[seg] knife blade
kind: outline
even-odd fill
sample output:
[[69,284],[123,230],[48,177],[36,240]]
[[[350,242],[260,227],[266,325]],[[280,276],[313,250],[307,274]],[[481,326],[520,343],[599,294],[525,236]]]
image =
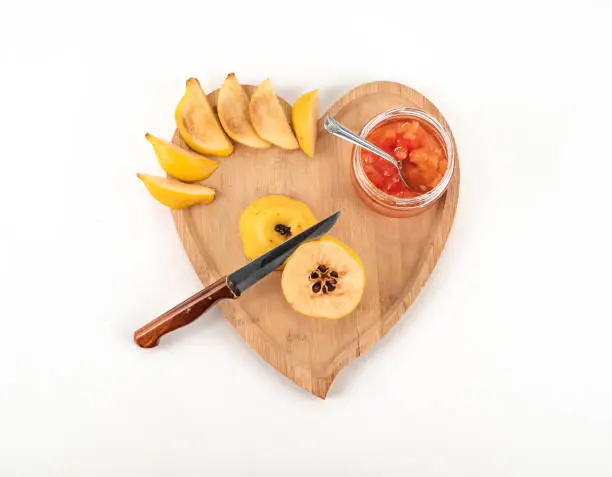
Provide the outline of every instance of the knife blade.
[[289,256],[293,253],[298,246],[305,242],[322,236],[329,232],[339,218],[340,212],[336,212],[327,218],[286,241],[227,276],[229,283],[233,290],[239,295],[262,278],[275,270],[284,263]]
[[188,324],[195,320],[216,302],[223,299],[237,299],[243,292],[283,264],[296,249],[306,241],[321,237],[331,230],[337,221],[340,215],[339,211],[286,241],[227,276],[222,277],[207,287],[139,329],[134,334],[134,340],[139,347],[148,348],[155,347],[158,343],[161,336]]

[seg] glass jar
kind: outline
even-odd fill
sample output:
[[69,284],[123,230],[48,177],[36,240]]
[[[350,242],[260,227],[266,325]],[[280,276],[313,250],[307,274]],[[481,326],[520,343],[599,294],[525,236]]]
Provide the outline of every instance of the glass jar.
[[378,213],[386,216],[401,218],[414,216],[430,208],[445,193],[453,174],[455,158],[454,146],[450,132],[437,120],[429,114],[421,110],[409,108],[398,108],[386,111],[372,118],[363,128],[360,134],[364,139],[376,128],[388,123],[403,119],[417,121],[430,132],[436,136],[446,155],[447,161],[447,168],[440,182],[432,189],[416,197],[402,198],[390,195],[374,186],[364,171],[361,153],[362,149],[358,147],[353,147],[352,175],[357,194],[364,203]]

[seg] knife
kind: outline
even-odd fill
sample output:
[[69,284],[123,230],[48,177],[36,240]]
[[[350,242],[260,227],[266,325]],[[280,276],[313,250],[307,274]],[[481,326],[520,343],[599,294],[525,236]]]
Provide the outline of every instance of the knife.
[[237,298],[250,287],[283,264],[287,259],[302,243],[322,236],[329,232],[338,220],[340,212],[337,212],[327,218],[286,241],[232,273],[219,279],[210,285],[139,329],[134,334],[134,340],[139,347],[150,348],[157,346],[160,337],[192,322],[219,300]]

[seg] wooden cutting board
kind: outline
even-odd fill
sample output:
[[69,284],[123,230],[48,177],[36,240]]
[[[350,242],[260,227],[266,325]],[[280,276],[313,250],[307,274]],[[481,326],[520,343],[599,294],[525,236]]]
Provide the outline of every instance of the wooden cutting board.
[[[413,302],[436,265],[452,226],[459,194],[459,173],[458,154],[453,178],[446,193],[432,209],[416,217],[405,219],[386,218],[371,211],[356,196],[351,180],[351,145],[326,133],[320,119],[316,156],[310,159],[301,151],[287,151],[276,148],[257,150],[238,145],[230,158],[220,158],[221,164],[217,171],[203,183],[218,189],[214,203],[173,212],[177,229],[193,267],[203,284],[207,284],[247,263],[238,231],[239,216],[249,203],[263,195],[282,194],[301,200],[308,204],[317,218],[321,220],[339,209],[343,214],[331,233],[354,248],[363,260],[366,272],[366,286],[361,304],[353,313],[340,320],[313,319],[294,312],[283,298],[280,285],[281,272],[275,272],[251,288],[237,300],[220,302],[219,308],[248,344],[280,372],[308,391],[322,398],[326,396],[334,379],[343,367],[377,343],[396,323]],[[387,109],[405,106],[425,110],[447,125],[442,115],[432,103],[416,91],[399,83],[375,82],[362,85],[350,91],[333,104],[328,113],[354,131],[360,131],[369,119]],[[177,131],[172,141],[187,148]],[[208,95],[212,105],[216,105],[217,91]],[[247,85],[249,96],[255,88]],[[291,106],[281,100],[288,112]]]

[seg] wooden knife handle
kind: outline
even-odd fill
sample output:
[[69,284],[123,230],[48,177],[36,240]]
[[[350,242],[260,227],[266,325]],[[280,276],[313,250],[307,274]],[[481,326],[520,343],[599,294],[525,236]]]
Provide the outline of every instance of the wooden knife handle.
[[166,334],[190,323],[201,315],[216,302],[222,299],[235,299],[239,294],[230,285],[226,277],[223,277],[155,319],[135,332],[134,339],[137,345],[143,348],[151,348],[157,346],[159,339]]

